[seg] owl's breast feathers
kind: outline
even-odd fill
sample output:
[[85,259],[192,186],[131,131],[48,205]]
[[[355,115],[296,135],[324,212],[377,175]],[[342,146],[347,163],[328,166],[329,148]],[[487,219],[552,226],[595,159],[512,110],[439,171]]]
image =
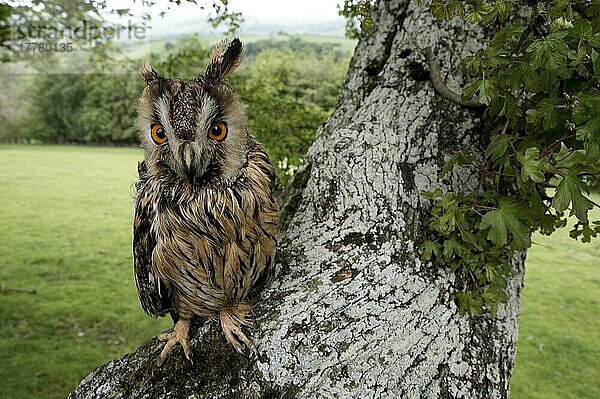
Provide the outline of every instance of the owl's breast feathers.
[[173,310],[184,318],[196,315],[211,317],[223,309],[245,300],[271,276],[279,218],[278,206],[272,196],[275,173],[262,145],[251,139],[248,161],[233,184],[227,186],[213,185],[193,185],[168,175],[150,177],[143,162],[139,167],[140,178],[136,184],[137,193],[136,198],[133,245],[135,277],[141,304],[146,312],[155,316],[162,315]]

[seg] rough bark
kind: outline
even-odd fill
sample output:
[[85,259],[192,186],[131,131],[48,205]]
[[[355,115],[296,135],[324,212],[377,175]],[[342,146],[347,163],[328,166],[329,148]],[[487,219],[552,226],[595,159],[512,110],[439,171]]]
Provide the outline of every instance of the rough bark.
[[82,381],[69,398],[507,398],[515,352],[524,254],[514,257],[515,277],[510,281],[508,303],[499,307],[497,318],[459,316],[455,301],[456,277],[445,267],[420,261],[417,246],[424,237],[429,204],[418,193],[441,186],[459,189],[473,185],[473,178],[464,170],[456,172],[447,180],[440,181],[437,174],[446,158],[458,147],[480,155],[482,142],[478,112],[459,106],[437,95],[428,77],[428,69],[422,49],[431,46],[441,64],[442,76],[450,88],[459,92],[463,83],[456,71],[459,60],[476,49],[481,32],[470,31],[460,22],[440,24],[425,9],[405,0],[378,1],[374,14],[374,32],[359,41],[337,110],[319,131],[307,157],[306,165],[293,180],[284,212],[284,227],[278,251],[279,274],[275,282],[264,292],[256,311],[253,336],[261,356],[250,361],[227,347],[215,322],[202,324],[191,341],[196,363],[189,365],[178,349],[159,370],[152,366],[161,346],[155,339],[134,352],[100,367]]

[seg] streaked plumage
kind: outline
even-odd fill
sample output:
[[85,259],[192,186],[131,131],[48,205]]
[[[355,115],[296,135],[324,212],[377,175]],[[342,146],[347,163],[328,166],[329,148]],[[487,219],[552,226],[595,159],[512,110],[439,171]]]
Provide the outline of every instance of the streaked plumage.
[[142,308],[154,317],[172,313],[176,322],[174,332],[161,336],[168,341],[157,363],[162,363],[174,345],[181,342],[187,357],[191,356],[187,339],[190,319],[195,316],[218,319],[229,342],[241,351],[244,345],[253,350],[253,344],[241,330],[241,325],[248,325],[251,306],[249,299],[271,276],[279,216],[278,208],[272,196],[275,173],[263,146],[248,134],[244,125],[244,116],[239,98],[225,79],[239,64],[241,57],[241,43],[235,39],[223,43],[216,49],[205,73],[189,81],[162,79],[151,67],[143,67],[142,74],[148,84],[140,98],[137,123],[145,156],[138,166],[139,179],[136,183],[136,190],[133,249],[136,281]]

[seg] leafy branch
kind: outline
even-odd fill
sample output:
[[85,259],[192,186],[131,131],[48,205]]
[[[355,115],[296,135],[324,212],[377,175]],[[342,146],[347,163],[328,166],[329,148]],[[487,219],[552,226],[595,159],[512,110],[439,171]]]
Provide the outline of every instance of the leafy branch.
[[481,107],[483,106],[476,97],[468,101],[463,101],[460,95],[454,92],[447,87],[442,78],[439,63],[436,58],[431,47],[428,47],[423,50],[429,65],[430,73],[430,78],[437,92],[444,97],[449,100],[460,105],[468,107]]
[[[524,250],[531,245],[531,235],[535,230],[548,235],[567,224],[567,217],[574,216],[577,221],[570,233],[571,237],[587,242],[600,234],[600,221],[590,221],[589,211],[598,204],[589,198],[590,185],[597,185],[600,177],[600,32],[600,4],[563,0],[527,2],[527,6],[508,0],[491,1],[475,0],[433,0],[429,9],[438,18],[444,21],[458,16],[473,24],[496,25],[501,27],[482,50],[462,61],[462,71],[471,82],[464,90],[459,103],[466,105],[475,99],[486,106],[484,117],[490,127],[481,135],[487,142],[482,162],[461,151],[449,158],[439,175],[443,178],[457,165],[473,169],[479,176],[477,187],[471,192],[445,192],[440,189],[422,194],[433,204],[428,226],[432,237],[420,244],[424,260],[435,259],[450,266],[460,278],[461,287],[456,299],[461,311],[479,315],[486,306],[494,314],[499,303],[506,301],[505,286],[512,272],[510,261],[515,251]],[[519,19],[508,18],[517,5],[525,10],[526,17]],[[433,58],[429,53],[430,66]]]

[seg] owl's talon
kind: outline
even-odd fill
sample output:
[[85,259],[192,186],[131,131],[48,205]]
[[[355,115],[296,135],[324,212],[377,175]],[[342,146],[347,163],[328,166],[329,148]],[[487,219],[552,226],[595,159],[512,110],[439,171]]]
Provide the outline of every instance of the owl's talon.
[[250,350],[251,354],[257,355],[256,345],[245,335],[240,326],[240,322],[227,311],[220,311],[220,320],[222,329],[226,339],[240,354],[245,354],[245,348],[240,344],[242,343]]
[[189,320],[180,319],[175,325],[172,332],[159,334],[158,339],[166,342],[164,347],[156,361],[156,366],[160,367],[166,359],[177,343],[180,343],[183,349],[185,357],[193,364],[192,353],[188,337],[189,329]]
[[184,351],[184,354],[186,358],[191,364],[193,367],[194,363],[193,360],[193,356],[190,345],[188,340],[184,340],[186,341],[182,342],[182,346]]

